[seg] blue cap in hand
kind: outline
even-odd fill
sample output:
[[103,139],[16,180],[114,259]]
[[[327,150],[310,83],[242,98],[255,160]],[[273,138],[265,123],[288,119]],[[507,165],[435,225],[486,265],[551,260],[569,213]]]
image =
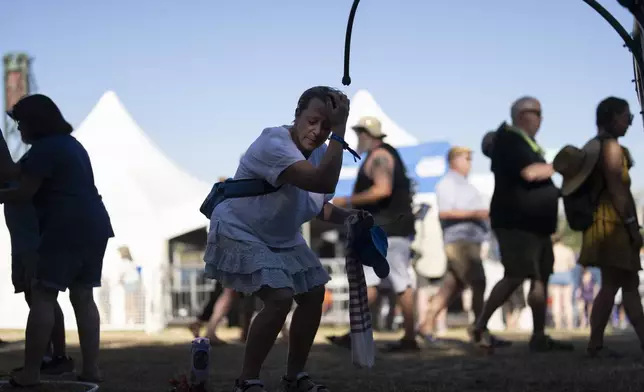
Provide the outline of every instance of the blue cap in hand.
[[390,268],[387,260],[388,240],[385,231],[380,227],[374,226],[369,231],[365,231],[354,240],[353,248],[357,256],[362,264],[373,268],[375,273],[381,280],[389,276]]

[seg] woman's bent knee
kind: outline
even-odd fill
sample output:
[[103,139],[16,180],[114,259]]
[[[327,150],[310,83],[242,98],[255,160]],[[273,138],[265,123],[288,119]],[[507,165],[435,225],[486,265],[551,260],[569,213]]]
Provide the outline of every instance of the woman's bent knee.
[[93,290],[91,289],[79,288],[70,289],[70,301],[73,307],[79,307],[85,306],[93,302]]
[[296,305],[304,307],[309,306],[321,307],[324,301],[325,293],[325,287],[322,285],[313,288],[309,291],[295,296],[295,302],[298,304]]
[[275,289],[267,287],[265,287],[257,292],[257,296],[262,300],[264,307],[273,312],[278,312],[286,316],[292,307],[293,301],[293,290],[286,288]]

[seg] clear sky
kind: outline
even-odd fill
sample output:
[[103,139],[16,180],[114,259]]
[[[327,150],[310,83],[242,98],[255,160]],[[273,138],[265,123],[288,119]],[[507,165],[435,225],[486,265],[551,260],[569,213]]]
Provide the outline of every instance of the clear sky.
[[[114,90],[146,133],[170,157],[193,174],[209,182],[234,173],[240,155],[264,127],[290,123],[299,93],[316,84],[341,85],[344,36],[351,0],[316,1],[308,0],[189,0],[116,0],[106,1],[68,0],[0,0],[0,52],[25,51],[35,58],[34,69],[39,91],[53,97],[71,123],[78,126],[106,90]],[[610,94],[628,99],[635,114],[640,111],[633,84],[632,58],[610,26],[581,0],[362,0],[355,21],[352,52],[352,85],[345,90],[350,97],[359,89],[368,89],[390,117],[422,141],[441,139],[478,148],[482,134],[509,117],[509,106],[514,99],[525,94],[537,96],[543,103],[544,123],[538,139],[545,148],[557,148],[567,143],[581,144],[593,135],[595,104]],[[644,154],[643,123],[639,115],[625,140],[636,160]],[[613,0],[600,1],[630,30],[633,18]],[[480,156],[474,160],[477,171],[487,171],[488,161]],[[644,186],[644,168],[634,171],[635,182]]]

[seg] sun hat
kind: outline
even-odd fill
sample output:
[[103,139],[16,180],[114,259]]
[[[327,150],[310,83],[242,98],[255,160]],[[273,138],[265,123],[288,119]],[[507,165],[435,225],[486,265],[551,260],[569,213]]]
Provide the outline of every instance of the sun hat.
[[593,138],[580,149],[571,145],[566,145],[558,152],[553,161],[553,169],[562,175],[563,179],[561,190],[562,195],[566,196],[571,194],[581,187],[588,178],[594,169],[599,159],[601,151],[601,142],[597,138]]
[[365,132],[373,137],[382,139],[387,136],[382,131],[382,123],[376,117],[370,116],[366,116],[360,118],[357,124],[352,127],[353,130],[357,132]]

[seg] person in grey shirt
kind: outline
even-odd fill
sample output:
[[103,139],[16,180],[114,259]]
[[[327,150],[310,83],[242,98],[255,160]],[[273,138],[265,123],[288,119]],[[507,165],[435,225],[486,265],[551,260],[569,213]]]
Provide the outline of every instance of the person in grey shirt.
[[443,310],[468,286],[472,291],[472,309],[477,319],[483,307],[486,279],[481,259],[481,244],[486,239],[488,230],[488,209],[482,195],[467,179],[471,166],[472,151],[465,147],[452,147],[448,153],[449,170],[436,187],[436,192],[439,217],[443,233],[444,249],[448,260],[447,270],[438,293],[431,299],[426,320],[420,328],[418,333],[429,343],[439,342],[434,336],[434,327],[437,316]]
[[[38,249],[40,238],[37,216],[33,204],[29,203],[5,203],[4,208],[5,221],[10,234],[12,258],[12,282],[14,286],[15,293],[24,293],[27,304],[31,307],[31,285],[34,278],[35,268],[38,258]],[[55,325],[52,333],[50,345],[41,366],[41,374],[56,375],[73,372],[74,368],[73,360],[66,355],[66,346],[64,316],[58,302],[55,308]],[[20,371],[19,367],[13,371]]]

